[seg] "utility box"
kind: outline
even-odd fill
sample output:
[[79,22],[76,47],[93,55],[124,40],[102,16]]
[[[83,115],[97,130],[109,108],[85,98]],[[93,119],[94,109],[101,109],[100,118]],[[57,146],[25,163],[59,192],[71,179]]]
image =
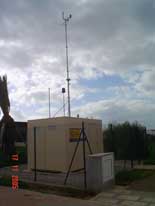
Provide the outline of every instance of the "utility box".
[[98,153],[100,154],[89,155],[87,159],[87,182],[89,191],[98,192],[102,191],[105,188],[111,187],[114,183],[114,158],[113,153]]
[[[68,171],[69,166],[77,143],[80,133],[82,126],[82,122],[84,122],[85,131],[93,153],[103,152],[103,146],[102,125],[102,121],[100,120],[79,118],[69,117],[56,117],[58,118],[53,118],[33,120],[28,120],[28,134],[27,138],[28,156],[28,169],[30,170],[34,169],[35,150],[34,149],[34,128],[36,128],[36,170],[53,171],[59,171],[64,172]],[[78,170],[83,168],[83,152],[82,141],[80,141],[78,148],[72,167],[72,171]],[[88,147],[86,142],[86,156],[90,155]]]

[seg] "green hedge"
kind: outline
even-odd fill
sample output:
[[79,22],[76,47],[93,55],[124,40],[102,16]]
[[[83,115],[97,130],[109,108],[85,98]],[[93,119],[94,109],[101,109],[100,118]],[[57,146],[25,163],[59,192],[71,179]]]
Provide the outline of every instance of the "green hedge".
[[120,171],[120,172],[116,174],[115,179],[117,185],[127,185],[131,183],[136,180],[140,180],[152,175],[155,175],[155,171],[153,170],[145,170],[136,169],[132,170],[126,170]]

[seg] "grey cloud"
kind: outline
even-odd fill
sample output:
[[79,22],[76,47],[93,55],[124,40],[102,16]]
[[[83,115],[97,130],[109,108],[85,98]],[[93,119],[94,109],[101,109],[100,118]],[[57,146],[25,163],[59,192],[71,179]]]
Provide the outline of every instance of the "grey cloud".
[[137,120],[140,123],[149,127],[147,128],[154,128],[154,117],[153,113],[155,112],[155,107],[153,103],[151,102],[146,102],[142,100],[129,100],[113,98],[114,99],[108,100],[102,100],[95,102],[90,102],[83,106],[84,107],[79,107],[74,109],[74,114],[79,114],[83,116],[94,117],[94,118],[98,117],[102,119],[103,120],[103,124],[107,124],[114,121],[118,122],[122,122],[127,121],[133,122]]
[[141,42],[141,44],[136,45],[132,48],[126,51],[126,53],[119,58],[121,59],[118,59],[118,64],[127,69],[131,68],[136,69],[134,68],[138,66],[140,67],[144,67],[145,65],[146,69],[148,69],[153,66],[155,65],[155,60],[154,56],[155,50],[155,44],[154,42],[150,42],[143,44],[143,42]]
[[[72,13],[73,17],[69,23],[68,27],[70,66],[72,77],[76,79],[87,78],[89,72],[89,79],[94,78],[95,74],[101,75],[106,71],[112,72],[116,74],[128,73],[137,69],[147,70],[155,66],[154,55],[155,48],[154,43],[154,39],[155,29],[154,25],[155,15],[155,6],[153,0],[94,0],[85,1],[57,0],[53,1],[47,0],[15,0],[11,2],[10,0],[0,0],[0,39],[7,41],[18,41],[22,42],[21,48],[15,47],[11,47],[4,48],[0,55],[0,64],[9,71],[13,68],[19,69],[27,78],[20,84],[24,92],[30,91],[31,98],[36,95],[35,103],[40,100],[42,95],[41,90],[51,84],[55,90],[62,84],[65,74],[65,54],[64,27],[61,15],[62,10],[66,13]],[[141,83],[135,87],[139,88],[148,88],[148,80],[141,78]],[[52,63],[48,61],[50,58],[58,58],[58,63]],[[37,88],[37,93],[34,94],[32,87]],[[43,61],[43,56],[47,56],[47,61]],[[23,96],[20,90],[17,97]],[[115,105],[117,111],[122,108]],[[17,81],[11,84],[17,84]],[[126,108],[126,114],[129,114]],[[147,75],[145,71],[143,75]],[[14,76],[12,72],[10,76]],[[153,88],[149,84],[149,88]]]
[[138,81],[135,85],[135,88],[141,92],[143,92],[146,96],[147,98],[151,98],[152,100],[154,99],[155,83],[154,78],[155,80],[155,72],[152,68],[152,70],[149,70],[142,73],[140,78],[139,83]]
[[[70,52],[73,53],[76,51],[88,50],[95,54],[96,50],[100,49],[99,56],[100,60],[103,55],[109,57],[113,63],[112,69],[109,65],[109,69],[114,70],[114,65],[119,68],[126,66],[131,63],[130,53],[136,53],[140,43],[141,45],[149,36],[154,34],[154,18],[155,14],[154,9],[154,5],[152,0],[141,0],[129,1],[125,0],[94,1],[87,1],[83,4],[74,3],[71,1],[39,1],[34,0],[22,1],[15,0],[11,5],[9,1],[2,0],[0,4],[0,8],[2,9],[2,18],[0,19],[2,24],[0,33],[0,37],[8,36],[15,39],[17,38],[22,40],[25,44],[29,46],[34,54],[40,54],[51,53],[51,55],[63,56],[62,51],[64,48],[64,29],[62,24],[61,13],[64,10],[73,13],[73,18],[70,23],[69,28]],[[133,61],[133,65],[141,64],[141,58],[137,58],[137,60]],[[143,61],[147,60],[146,54],[152,52],[145,49]],[[127,46],[132,42],[131,48],[128,52]]]

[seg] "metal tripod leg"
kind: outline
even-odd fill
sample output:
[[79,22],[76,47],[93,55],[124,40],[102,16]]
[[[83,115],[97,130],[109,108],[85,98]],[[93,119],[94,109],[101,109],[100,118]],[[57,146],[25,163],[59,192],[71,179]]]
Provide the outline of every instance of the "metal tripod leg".
[[76,145],[73,156],[72,157],[72,158],[69,168],[67,172],[67,174],[65,178],[64,185],[67,183],[68,176],[69,176],[72,165],[77,151],[79,143],[81,139],[82,130],[81,128],[80,136]]

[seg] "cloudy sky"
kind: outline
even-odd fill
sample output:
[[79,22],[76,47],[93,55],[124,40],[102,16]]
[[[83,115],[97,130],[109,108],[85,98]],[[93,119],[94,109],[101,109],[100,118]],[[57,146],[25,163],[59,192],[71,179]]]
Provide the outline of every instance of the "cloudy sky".
[[[0,75],[7,74],[8,80],[9,93],[11,104],[11,113],[15,120],[22,121],[35,118],[43,118],[48,117],[48,88],[51,88],[51,109],[52,117],[62,106],[62,99],[61,88],[66,86],[65,38],[64,33],[64,25],[62,19],[62,10],[66,15],[71,13],[73,15],[68,26],[69,52],[69,63],[71,83],[71,108],[72,116],[79,114],[83,117],[101,118],[104,124],[110,122],[137,121],[151,129],[155,128],[155,98],[154,94],[155,88],[155,0],[80,0],[76,1],[70,0],[0,0]],[[57,116],[63,115],[63,111],[60,111]]]

